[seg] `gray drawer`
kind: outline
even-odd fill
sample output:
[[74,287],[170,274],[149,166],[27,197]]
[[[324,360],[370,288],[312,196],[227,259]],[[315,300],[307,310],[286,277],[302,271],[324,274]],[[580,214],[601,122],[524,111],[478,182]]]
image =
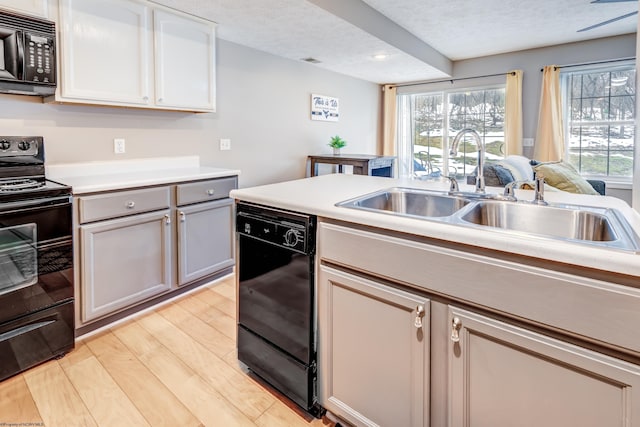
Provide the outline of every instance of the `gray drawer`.
[[201,181],[177,185],[177,205],[180,206],[195,203],[214,200],[228,197],[231,190],[237,188],[237,176]]
[[134,214],[168,208],[170,205],[170,187],[161,187],[101,194],[78,198],[80,223],[84,223]]

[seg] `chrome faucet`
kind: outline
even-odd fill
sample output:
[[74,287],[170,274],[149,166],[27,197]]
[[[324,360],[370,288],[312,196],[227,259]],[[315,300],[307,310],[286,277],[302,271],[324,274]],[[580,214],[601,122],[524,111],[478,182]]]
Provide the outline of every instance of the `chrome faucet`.
[[463,135],[470,134],[475,140],[478,150],[477,172],[476,176],[475,191],[478,193],[485,193],[485,182],[483,174],[485,151],[485,145],[480,135],[473,129],[469,128],[465,128],[456,135],[452,143],[450,150],[450,155],[453,156],[457,155],[459,142]]

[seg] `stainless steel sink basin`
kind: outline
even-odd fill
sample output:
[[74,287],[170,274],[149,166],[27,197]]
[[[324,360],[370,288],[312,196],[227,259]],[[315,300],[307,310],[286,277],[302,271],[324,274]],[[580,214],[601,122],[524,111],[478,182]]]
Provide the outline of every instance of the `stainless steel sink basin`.
[[497,198],[492,195],[442,192],[408,188],[396,187],[368,194],[338,203],[336,206],[409,217],[464,226],[481,230],[493,230],[501,232],[516,233],[521,235],[590,245],[595,247],[640,252],[640,240],[622,214],[614,209],[575,205],[555,204],[546,206]]
[[613,242],[620,238],[614,229],[613,222],[618,220],[609,217],[606,209],[589,210],[535,205],[531,204],[500,202],[479,202],[464,214],[460,219],[474,224],[533,234],[549,236],[557,238],[602,242]]
[[451,196],[446,193],[404,188],[392,188],[338,203],[338,206],[410,216],[430,218],[446,217],[453,214],[471,202],[463,197]]

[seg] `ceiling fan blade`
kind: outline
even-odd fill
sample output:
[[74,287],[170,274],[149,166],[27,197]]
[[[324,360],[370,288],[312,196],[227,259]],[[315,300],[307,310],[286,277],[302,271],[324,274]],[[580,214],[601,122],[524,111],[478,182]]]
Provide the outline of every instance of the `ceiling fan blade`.
[[639,1],[637,0],[595,0],[591,1],[591,4],[604,3],[609,3],[622,2]]
[[586,31],[606,25],[617,21],[637,14],[638,12],[639,11],[635,11],[630,13],[616,17],[599,23],[594,25],[577,30],[577,32],[582,32]]

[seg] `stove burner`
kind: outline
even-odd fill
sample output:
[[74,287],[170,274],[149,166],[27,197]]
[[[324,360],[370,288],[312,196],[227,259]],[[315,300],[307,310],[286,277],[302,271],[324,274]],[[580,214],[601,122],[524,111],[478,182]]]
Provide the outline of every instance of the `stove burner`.
[[42,187],[46,184],[42,181],[38,181],[31,179],[13,179],[11,180],[0,181],[0,192],[15,192],[34,189]]

